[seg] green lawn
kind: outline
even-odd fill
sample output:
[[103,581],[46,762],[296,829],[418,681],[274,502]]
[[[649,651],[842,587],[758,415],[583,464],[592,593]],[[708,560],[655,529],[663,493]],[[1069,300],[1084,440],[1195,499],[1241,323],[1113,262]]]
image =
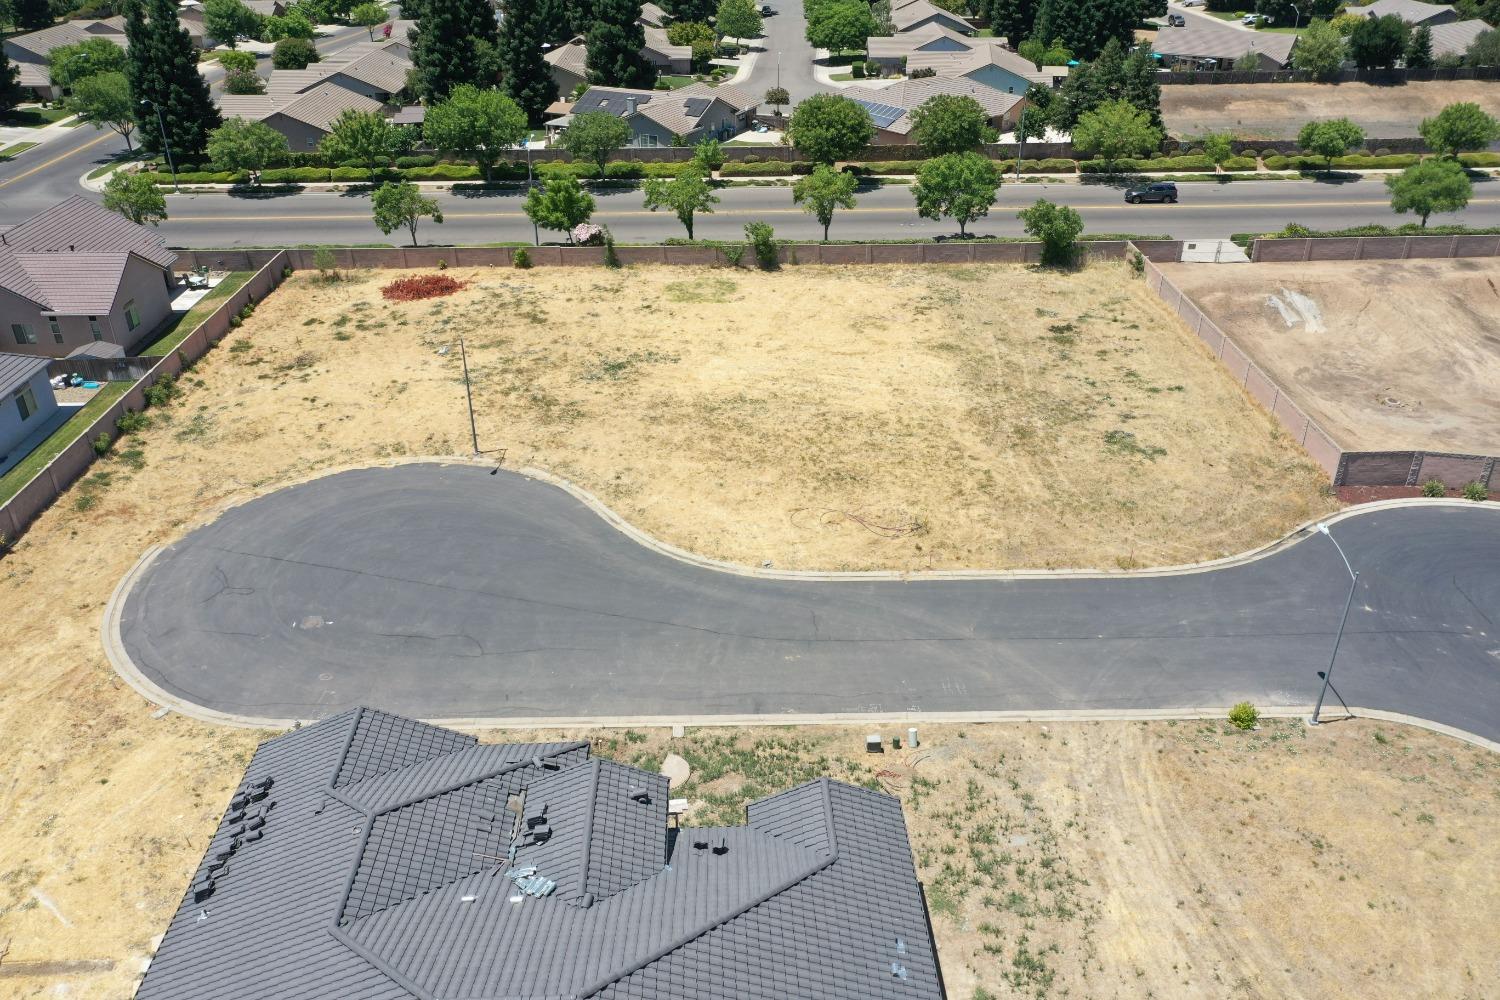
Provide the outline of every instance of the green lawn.
[[140,352],[140,356],[153,357],[164,356],[177,348],[222,301],[232,295],[244,285],[254,273],[250,271],[231,272],[193,307],[166,325],[152,344]]
[[0,159],[9,159],[38,145],[36,142],[19,142],[6,147],[0,150]]
[[106,410],[122,397],[135,384],[131,382],[112,382],[105,384],[94,397],[71,417],[30,454],[0,479],[0,504],[7,502],[17,494],[35,475],[69,446]]
[[[1212,17],[1226,21],[1238,22],[1248,13],[1253,11],[1246,10],[1235,12],[1199,11]],[[1306,25],[1297,28],[1289,27],[1271,27],[1256,29],[1261,32],[1266,32],[1284,34],[1300,34],[1306,30]]]
[[669,88],[676,89],[687,86],[697,82],[695,77],[690,75],[683,75],[663,74],[659,76],[659,82],[663,82],[667,84]]
[[0,125],[15,127],[42,127],[69,117],[72,113],[64,107],[41,108],[34,107],[14,109],[0,116]]

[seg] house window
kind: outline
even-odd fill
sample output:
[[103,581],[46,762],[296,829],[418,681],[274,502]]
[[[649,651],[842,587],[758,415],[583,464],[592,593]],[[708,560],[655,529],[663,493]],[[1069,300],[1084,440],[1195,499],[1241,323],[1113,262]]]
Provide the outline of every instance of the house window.
[[64,340],[57,317],[50,317],[47,319],[49,328],[54,340],[58,344],[63,344]]
[[96,317],[91,316],[89,319],[90,332],[94,341],[103,341],[102,332]]
[[16,394],[15,399],[21,420],[24,421],[37,412],[37,405],[32,387],[28,386]]
[[29,325],[23,324],[12,324],[12,329],[15,340],[18,345],[33,345],[37,343],[35,334]]
[[124,311],[128,330],[133,331],[141,324],[140,316],[135,301],[132,300],[126,303]]
[[316,147],[316,137],[308,137],[306,140],[306,144],[307,148],[311,149]]

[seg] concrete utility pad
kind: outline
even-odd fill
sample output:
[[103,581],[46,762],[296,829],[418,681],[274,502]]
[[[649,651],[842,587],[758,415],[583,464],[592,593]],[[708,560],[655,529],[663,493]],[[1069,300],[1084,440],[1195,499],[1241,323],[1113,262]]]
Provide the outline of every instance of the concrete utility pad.
[[1444,260],[1267,263],[1233,268],[1186,264],[1164,265],[1164,274],[1188,296],[1346,450],[1352,451],[1419,450],[1500,455],[1500,257]]

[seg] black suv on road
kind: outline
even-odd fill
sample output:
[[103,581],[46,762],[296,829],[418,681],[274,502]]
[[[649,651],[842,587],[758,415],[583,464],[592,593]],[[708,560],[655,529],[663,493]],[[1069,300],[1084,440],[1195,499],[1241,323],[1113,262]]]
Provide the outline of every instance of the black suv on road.
[[1177,202],[1177,188],[1174,182],[1154,182],[1127,189],[1125,193],[1125,201],[1132,204],[1153,201],[1171,203]]

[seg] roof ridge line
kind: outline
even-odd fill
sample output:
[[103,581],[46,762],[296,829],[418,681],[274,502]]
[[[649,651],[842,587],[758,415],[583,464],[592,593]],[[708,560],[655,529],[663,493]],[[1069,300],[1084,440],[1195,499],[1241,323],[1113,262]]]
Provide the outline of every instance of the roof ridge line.
[[[448,794],[462,788],[506,774],[523,767],[531,766],[533,760],[539,757],[549,759],[589,745],[586,741],[573,741],[561,745],[561,749],[545,755],[538,754],[519,761],[513,761],[494,770],[395,802],[377,810],[373,810],[344,798],[341,788],[333,790],[343,802],[361,813],[372,817],[395,811],[438,796]],[[506,744],[476,744],[462,748],[370,777],[381,777],[434,761],[461,752],[488,746],[498,746]]]
[[594,832],[594,817],[602,768],[600,759],[591,756],[589,762],[592,769],[585,821],[585,836],[583,840],[579,880],[579,891],[580,897],[588,892],[588,877],[592,851],[592,843]]
[[387,963],[381,956],[355,941],[341,928],[336,925],[327,930],[333,938],[374,967],[397,985],[406,990],[419,1000],[438,1000],[435,994],[425,990]]

